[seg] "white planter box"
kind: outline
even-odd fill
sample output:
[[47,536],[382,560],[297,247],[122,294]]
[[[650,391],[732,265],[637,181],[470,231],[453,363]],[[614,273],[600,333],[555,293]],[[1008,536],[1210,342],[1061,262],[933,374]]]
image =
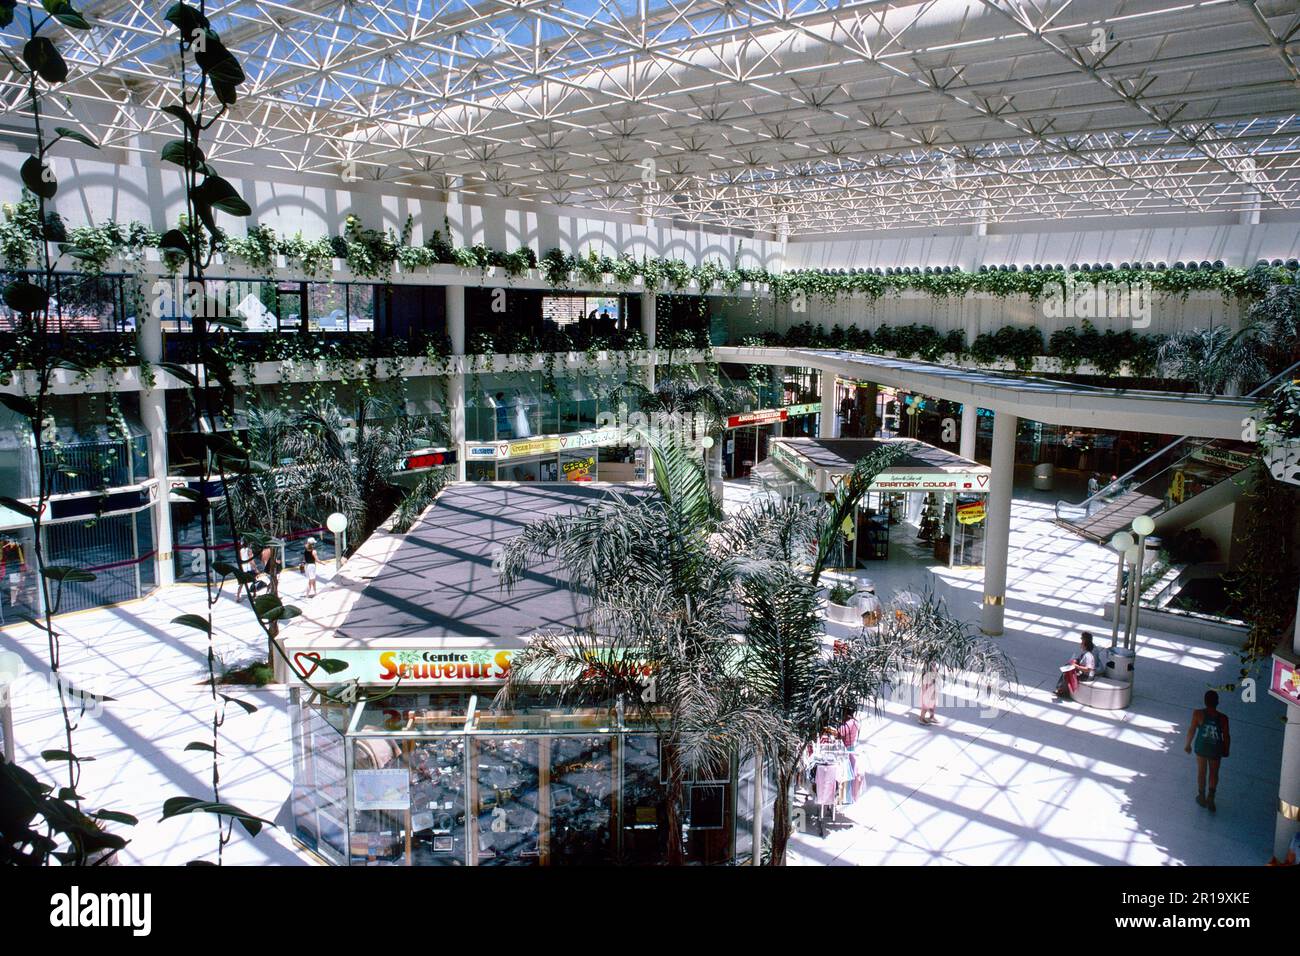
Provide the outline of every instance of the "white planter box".
[[1273,477],[1282,482],[1300,485],[1300,439],[1292,439],[1283,443],[1272,446],[1264,452],[1263,459]]
[[849,625],[861,623],[861,614],[855,605],[842,605],[834,603],[827,600],[827,618],[832,622]]

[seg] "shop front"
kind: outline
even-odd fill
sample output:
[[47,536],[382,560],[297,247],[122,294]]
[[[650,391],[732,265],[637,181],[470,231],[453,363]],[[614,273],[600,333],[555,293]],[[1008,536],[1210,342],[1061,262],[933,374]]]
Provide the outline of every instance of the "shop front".
[[[516,700],[508,710],[493,710],[494,689],[490,677],[471,684],[448,681],[444,688],[404,680],[399,693],[347,706],[305,688],[295,688],[291,701],[294,761],[293,812],[295,839],[330,862],[341,865],[472,866],[640,865],[663,862],[668,838],[664,752],[654,728],[616,706],[557,704],[553,696],[541,694]],[[690,863],[728,863],[735,854],[736,772],[731,764],[698,774],[686,785],[686,853]],[[406,652],[415,657],[502,657],[502,652]],[[497,666],[488,662],[481,670],[497,674]]]
[[[529,576],[507,595],[491,567],[503,543],[532,521],[588,507],[615,491],[624,497],[646,493],[643,486],[582,483],[536,485],[450,484],[397,544],[383,533],[371,536],[349,559],[348,568],[365,567],[363,588],[332,590],[320,599],[339,603],[290,630],[284,645],[292,672],[293,834],[299,843],[336,865],[463,866],[540,866],[663,863],[670,838],[667,809],[669,749],[661,743],[667,715],[632,701],[576,698],[554,686],[514,688],[507,704],[498,700],[516,655],[540,629],[572,629],[582,618],[580,598],[553,570]],[[680,821],[688,863],[725,864],[753,848],[753,770],[732,759],[719,766],[696,769],[685,783]]]
[[931,445],[906,439],[795,439],[775,439],[771,444],[771,460],[754,473],[762,488],[786,498],[830,497],[859,460],[880,448],[899,444],[907,450],[874,479],[841,541],[840,567],[854,568],[890,558],[891,536],[906,531],[908,548],[924,547],[934,561],[951,567],[983,567],[984,541],[991,469]]
[[542,436],[525,440],[484,443],[467,443],[465,451],[467,481],[550,482],[637,481],[645,479],[645,453],[640,440],[626,428],[597,428],[563,435]]
[[789,418],[789,412],[785,408],[750,411],[731,415],[727,418],[722,451],[724,475],[729,478],[747,477],[756,465],[764,461],[769,456],[769,445],[774,436],[780,436],[780,430]]

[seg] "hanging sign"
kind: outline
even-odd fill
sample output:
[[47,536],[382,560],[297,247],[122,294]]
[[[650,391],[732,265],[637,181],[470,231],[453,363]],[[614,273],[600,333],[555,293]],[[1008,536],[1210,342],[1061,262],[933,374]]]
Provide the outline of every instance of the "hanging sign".
[[733,415],[728,418],[727,428],[731,429],[748,426],[771,424],[788,420],[788,409],[766,409]]
[[[316,685],[334,684],[356,681],[363,685],[396,684],[399,680],[403,685],[472,684],[498,685],[505,682],[514,651],[505,649],[466,649],[454,650],[313,649],[289,652],[296,675]],[[343,662],[347,667],[332,674],[320,667],[320,661],[325,658]]]
[[491,459],[499,460],[555,453],[562,450],[602,446],[627,442],[629,432],[623,428],[601,428],[560,436],[552,436],[491,443],[466,444],[466,457],[472,459]]
[[1218,448],[1211,445],[1204,445],[1192,451],[1192,458],[1214,464],[1238,470],[1248,467],[1256,460],[1256,456],[1226,449]]
[[507,454],[501,457],[514,458],[545,454],[558,452],[561,446],[559,437],[552,437],[517,441],[509,443],[507,447]]
[[596,466],[596,459],[594,455],[562,462],[561,469],[566,481],[593,481],[592,473]]
[[813,402],[815,403],[799,404],[787,406],[785,410],[790,417],[794,417],[815,414],[821,411],[821,402]]
[[1270,695],[1294,706],[1300,706],[1300,666],[1278,655],[1274,655],[1269,691]]
[[986,518],[986,503],[982,500],[957,505],[956,516],[958,522],[965,525],[979,524]]
[[439,449],[437,450],[427,450],[414,453],[407,457],[404,466],[405,470],[415,470],[453,464],[459,459],[456,450]]
[[868,489],[874,491],[988,491],[989,474],[962,472],[905,473],[888,470],[877,476]]

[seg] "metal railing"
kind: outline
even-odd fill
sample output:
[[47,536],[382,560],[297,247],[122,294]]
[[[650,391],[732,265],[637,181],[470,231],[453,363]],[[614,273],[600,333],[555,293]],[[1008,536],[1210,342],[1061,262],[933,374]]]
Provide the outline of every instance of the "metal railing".
[[[1058,500],[1055,506],[1056,520],[1068,523],[1075,523],[1124,495],[1141,487],[1183,461],[1191,452],[1192,446],[1199,447],[1214,442],[1184,435],[1158,450],[1092,495],[1077,503]],[[1279,382],[1287,378],[1300,366],[1300,362],[1296,362],[1246,394],[1243,398],[1252,398],[1268,391]],[[1139,478],[1139,472],[1172,452],[1176,453],[1176,460],[1166,464],[1157,471],[1152,471],[1145,477]]]

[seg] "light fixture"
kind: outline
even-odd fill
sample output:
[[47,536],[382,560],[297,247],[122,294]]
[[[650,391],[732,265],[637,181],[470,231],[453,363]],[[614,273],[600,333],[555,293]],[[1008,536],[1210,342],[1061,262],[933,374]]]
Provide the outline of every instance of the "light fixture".
[[1150,535],[1154,530],[1155,524],[1152,518],[1145,515],[1141,515],[1134,519],[1132,523],[1132,529],[1138,536],[1143,537]]
[[346,530],[348,523],[347,515],[336,512],[329,515],[326,520],[326,526],[329,531],[334,534],[339,534]]
[[707,435],[701,440],[702,447],[706,450],[710,449],[714,446],[714,441],[713,437]]
[[1132,565],[1136,565],[1139,557],[1139,552],[1138,547],[1134,546],[1129,548],[1124,552],[1124,556],[1127,562]]
[[1125,553],[1135,546],[1135,540],[1132,535],[1126,532],[1117,532],[1110,540],[1110,545],[1116,552]]

